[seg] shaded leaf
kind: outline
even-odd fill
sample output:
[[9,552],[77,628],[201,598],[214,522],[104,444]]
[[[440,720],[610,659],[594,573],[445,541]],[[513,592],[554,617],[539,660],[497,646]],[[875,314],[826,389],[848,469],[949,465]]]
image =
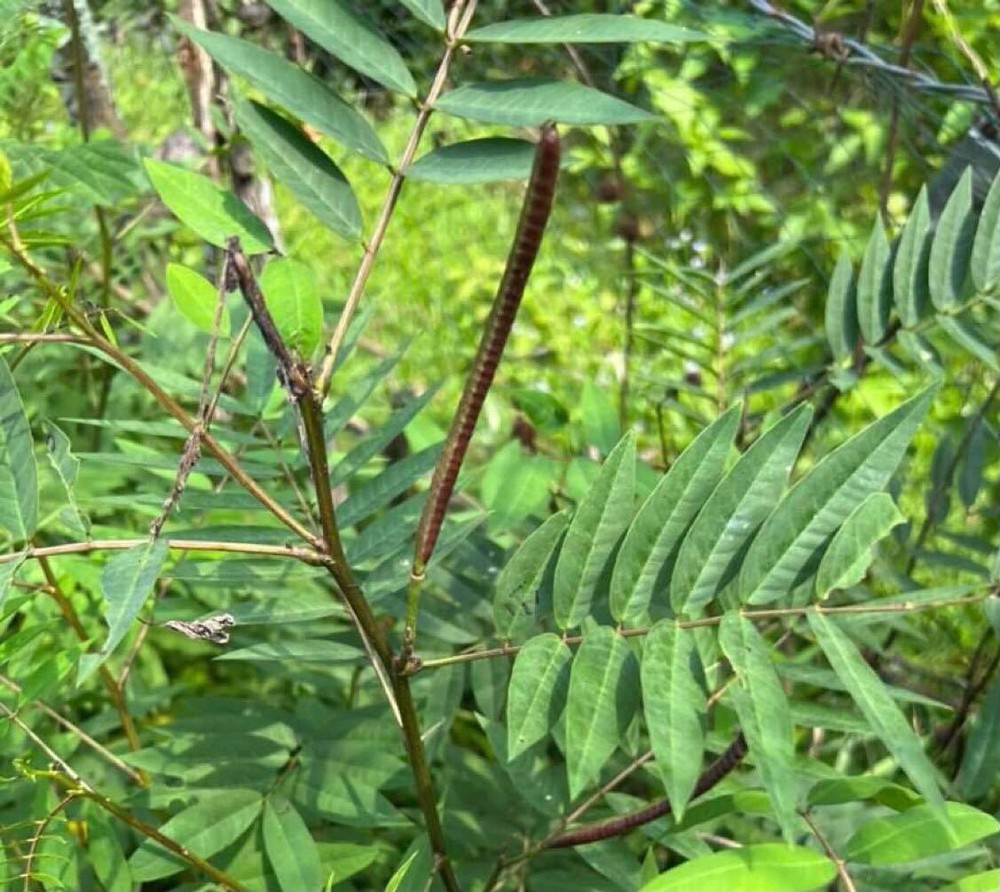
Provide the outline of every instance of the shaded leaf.
[[400,0],[401,4],[411,11],[420,20],[441,32],[445,30],[446,22],[444,10],[441,0]]
[[930,302],[928,282],[931,218],[926,186],[920,192],[901,234],[893,269],[893,286],[895,306],[903,325],[907,327],[915,326],[925,314]]
[[921,743],[880,679],[847,636],[834,622],[816,611],[809,611],[808,620],[819,644],[832,667],[880,740],[895,757],[902,768],[921,793],[940,815],[944,814],[945,804],[938,787],[937,772],[925,753]]
[[1000,777],[1000,746],[996,745],[1000,737],[1000,675],[996,675],[983,699],[967,739],[957,780],[958,787],[964,798],[974,800],[985,796]]
[[733,611],[725,615],[719,629],[719,644],[737,676],[737,685],[730,689],[745,737],[771,801],[786,840],[794,839],[798,824],[796,788],[793,781],[795,752],[792,720],[788,700],[770,657],[767,644],[749,621]]
[[330,157],[295,125],[259,103],[238,100],[235,105],[237,123],[255,147],[274,176],[284,185],[329,229],[347,239],[356,239],[361,233],[361,212],[353,190],[343,173]]
[[593,627],[587,633],[573,660],[566,703],[566,744],[565,749],[570,797],[574,798],[599,776],[600,770],[615,750],[633,717],[639,701],[638,668],[626,641],[612,629],[605,627]]
[[526,140],[493,137],[467,141],[439,148],[424,155],[406,169],[407,179],[432,183],[469,185],[502,181],[528,179],[532,166],[536,147]]
[[750,447],[707,499],[681,546],[671,583],[671,602],[676,613],[695,614],[710,602],[716,594],[737,573],[739,553],[777,503],[802,444],[812,416],[811,408],[801,406],[771,427]]
[[858,312],[852,263],[846,252],[841,252],[829,284],[825,312],[825,326],[829,343],[835,359],[839,361],[851,357],[854,351],[858,335]]
[[1000,887],[1000,868],[988,871],[972,874],[963,877],[957,881],[942,888],[940,892],[996,892]]
[[704,747],[706,695],[699,681],[700,669],[694,635],[681,629],[672,621],[662,621],[655,625],[646,638],[642,659],[641,682],[644,711],[657,771],[663,782],[676,820],[681,821],[701,770]]
[[631,623],[639,620],[649,607],[655,589],[668,578],[685,532],[723,475],[726,461],[741,415],[742,407],[737,404],[704,429],[678,458],[643,504],[629,528],[615,562],[611,579],[610,598],[612,616],[619,622]]
[[1000,832],[1000,823],[992,816],[963,803],[946,802],[943,814],[927,805],[920,805],[899,814],[870,821],[855,832],[841,852],[845,860],[877,866],[883,866],[906,863],[953,851]]
[[302,892],[306,890],[320,890],[323,886],[323,873],[316,846],[303,819],[291,803],[280,794],[272,793],[264,805],[262,825],[264,848],[283,892]]
[[847,802],[870,800],[898,811],[904,811],[922,803],[922,799],[913,791],[885,779],[870,774],[851,777],[843,777],[821,780],[810,789],[807,800],[808,806],[838,805]]
[[101,584],[105,605],[106,620],[109,627],[108,638],[101,651],[103,658],[112,652],[127,632],[149,596],[165,562],[168,552],[167,543],[161,539],[118,553],[108,561],[101,575]]
[[81,461],[73,454],[70,438],[53,422],[47,419],[42,423],[45,433],[47,454],[51,465],[61,483],[69,503],[69,510],[63,512],[63,519],[83,535],[89,538],[91,525],[88,517],[81,511],[76,496],[76,483]]
[[314,281],[313,273],[305,264],[285,258],[271,260],[266,266],[260,278],[260,284],[267,306],[284,341],[302,357],[309,358],[323,338],[323,311],[321,299]]
[[989,291],[1000,285],[1000,171],[998,171],[980,212],[978,225],[973,245],[970,263],[971,274],[976,288],[980,293]]
[[144,163],[147,174],[159,197],[175,216],[207,242],[218,247],[225,247],[229,238],[237,235],[244,250],[249,254],[265,253],[273,247],[272,237],[264,223],[257,217],[232,193],[219,187],[207,177],[154,159],[145,159]]
[[568,516],[564,511],[550,517],[527,538],[504,566],[497,579],[493,608],[493,616],[498,636],[504,639],[511,639],[525,633],[533,622],[535,611],[534,599],[552,555],[568,523]]
[[223,34],[195,29],[175,16],[170,19],[180,32],[199,45],[223,67],[244,79],[286,110],[350,150],[379,163],[387,161],[387,155],[377,135],[365,118],[337,96],[318,79],[280,56],[248,42]]
[[832,861],[814,850],[798,846],[787,846],[775,843],[765,843],[721,851],[689,861],[662,874],[642,888],[642,892],[741,892],[812,892],[828,885],[836,877],[836,867]]
[[859,272],[856,297],[858,322],[865,344],[877,345],[884,337],[888,323],[891,299],[890,247],[881,218],[877,218],[874,225]]
[[[159,828],[161,832],[202,858],[209,858],[240,837],[261,813],[262,799],[260,793],[246,788],[203,793],[198,802],[184,809]],[[177,873],[186,868],[186,863],[153,841],[146,839],[130,857],[129,864],[134,879],[142,883]]]
[[34,454],[34,444],[27,415],[15,382],[4,358],[0,355],[0,525],[8,530],[15,541],[27,541],[37,528],[38,500],[37,466]]
[[555,619],[561,629],[576,627],[589,615],[592,601],[605,566],[620,536],[630,521],[634,495],[635,465],[635,437],[629,434],[621,440],[606,460],[598,477],[578,507],[569,527],[555,567],[553,602]]
[[973,199],[972,168],[968,167],[956,185],[941,214],[932,241],[929,258],[929,284],[932,304],[939,311],[946,310],[958,303],[962,298],[974,236],[975,219],[972,209]]
[[[168,293],[181,314],[202,331],[208,333],[212,333],[218,299],[218,289],[203,276],[194,270],[177,263],[168,263],[166,271],[166,284]],[[228,309],[224,304],[219,332],[222,337],[228,337],[231,330],[231,322]]]
[[978,326],[959,317],[940,314],[936,318],[940,328],[951,337],[953,341],[962,347],[992,370],[1000,372],[1000,359],[997,354],[997,345],[989,342],[986,333]]
[[656,20],[627,15],[597,14],[578,14],[572,15],[516,19],[495,23],[467,32],[464,39],[473,42],[511,43],[516,44],[578,43],[654,42],[679,43],[704,40],[704,34]]
[[109,207],[116,205],[138,194],[142,188],[142,175],[133,150],[115,139],[99,139],[71,146],[57,152],[46,153],[45,157],[52,168],[55,182],[72,185],[92,203]]
[[215,658],[216,660],[243,661],[272,661],[283,662],[287,660],[315,661],[332,664],[359,663],[364,662],[364,650],[352,644],[324,639],[306,639],[264,642],[233,650],[226,651]]
[[821,561],[816,579],[816,593],[823,599],[833,590],[847,588],[862,581],[872,558],[872,550],[876,543],[888,535],[893,528],[906,522],[890,495],[886,493],[874,493],[858,506],[848,517],[834,536]]
[[411,97],[416,97],[416,86],[402,58],[393,46],[373,28],[357,16],[340,0],[268,0],[268,4],[284,19],[340,61],[386,87]]
[[888,415],[868,426],[821,460],[804,478],[797,483],[765,522],[749,549],[742,567],[739,584],[743,601],[753,604],[770,603],[787,595],[804,580],[799,575],[808,572],[816,552],[826,540],[867,497],[885,486],[894,472],[938,390],[932,385]]
[[540,126],[547,122],[574,124],[624,124],[655,120],[655,115],[604,93],[576,83],[539,79],[516,79],[512,80],[470,84],[445,93],[436,101],[434,108],[444,113],[480,121],[515,126]]
[[555,634],[543,634],[529,640],[519,652],[514,663],[507,697],[507,742],[508,758],[512,759],[545,736],[553,726],[564,706],[569,678],[568,669],[571,653],[563,641]]

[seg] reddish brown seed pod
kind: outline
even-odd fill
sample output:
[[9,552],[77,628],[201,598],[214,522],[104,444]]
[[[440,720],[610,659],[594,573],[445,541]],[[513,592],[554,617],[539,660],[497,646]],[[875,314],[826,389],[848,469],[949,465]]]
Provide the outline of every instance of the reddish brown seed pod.
[[539,249],[553,204],[561,156],[558,132],[553,125],[545,125],[542,129],[513,243],[500,284],[446,441],[445,447],[434,473],[428,498],[417,532],[413,572],[416,576],[422,574],[435,546],[451,494],[487,393],[492,383]]

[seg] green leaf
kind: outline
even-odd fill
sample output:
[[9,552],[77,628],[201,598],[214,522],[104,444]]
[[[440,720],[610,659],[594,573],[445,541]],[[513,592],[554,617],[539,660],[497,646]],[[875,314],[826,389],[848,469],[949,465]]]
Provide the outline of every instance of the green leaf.
[[307,639],[303,640],[285,640],[278,642],[263,642],[238,649],[227,651],[214,658],[218,661],[272,661],[281,662],[295,660],[321,662],[331,664],[360,663],[364,662],[364,650],[352,644],[324,639]]
[[422,21],[441,32],[445,30],[446,20],[443,6],[441,0],[399,0],[403,5]]
[[65,492],[69,505],[69,510],[63,514],[63,519],[85,537],[90,535],[90,520],[81,510],[77,501],[75,489],[78,472],[81,462],[73,453],[70,438],[54,423],[47,419],[42,423],[45,433],[47,453],[51,464]]
[[290,802],[279,793],[272,793],[265,804],[262,824],[264,848],[283,892],[302,892],[306,890],[319,890],[323,888],[323,873],[316,846],[302,817]]
[[268,0],[268,4],[285,20],[346,65],[388,88],[414,98],[417,94],[416,86],[402,58],[394,47],[374,29],[356,15],[339,0]]
[[1000,868],[984,872],[968,875],[951,884],[942,888],[940,892],[996,892],[1000,887]]
[[407,179],[441,184],[470,185],[502,181],[528,179],[532,166],[536,147],[526,140],[492,137],[461,142],[435,150],[423,156],[406,169]]
[[133,150],[114,139],[102,139],[71,146],[58,152],[45,153],[45,157],[53,169],[55,182],[73,186],[90,202],[108,207],[116,205],[140,193],[142,176]]
[[903,325],[907,327],[914,327],[925,314],[930,302],[928,279],[931,219],[926,186],[921,190],[901,234],[893,269],[893,286],[895,306]]
[[852,264],[846,252],[841,252],[829,284],[825,312],[825,325],[828,339],[835,359],[839,361],[851,357],[854,351],[858,335],[858,312]]
[[569,518],[565,511],[550,517],[527,538],[504,566],[497,579],[493,608],[494,621],[498,635],[501,639],[510,640],[525,634],[534,622],[535,606],[535,597],[553,553],[566,527]]
[[[262,799],[260,793],[247,788],[203,793],[197,803],[184,809],[159,828],[161,832],[202,858],[208,858],[217,853],[240,837],[261,813]],[[133,879],[139,882],[151,881],[177,873],[186,868],[186,863],[153,841],[146,839],[128,860]]]
[[445,93],[435,103],[435,110],[463,118],[514,126],[539,126],[549,121],[568,124],[626,124],[654,120],[655,115],[599,91],[574,83],[540,79],[515,79],[513,80],[470,84]]
[[662,621],[653,627],[646,639],[642,658],[641,675],[642,698],[651,747],[655,757],[655,767],[664,784],[676,822],[681,821],[701,771],[705,732],[706,694],[698,680],[701,673],[694,635],[681,629],[673,621]]
[[[218,289],[203,276],[194,270],[176,263],[168,263],[166,273],[166,283],[168,292],[179,312],[200,330],[208,333],[212,333],[218,298]],[[223,337],[229,337],[231,330],[231,323],[228,309],[224,304],[219,334]]]
[[598,776],[602,767],[615,750],[633,718],[639,702],[639,682],[636,661],[626,641],[611,628],[595,626],[588,631],[573,660],[566,704],[566,758],[570,797],[575,798]]
[[986,796],[1000,776],[1000,746],[996,745],[1000,737],[1000,675],[995,675],[988,691],[983,699],[967,739],[957,780],[958,787],[964,798],[974,800]]
[[992,816],[963,803],[947,802],[944,806],[944,821],[940,813],[927,805],[920,805],[901,813],[870,821],[855,832],[841,852],[845,860],[876,866],[884,866],[907,863],[954,851],[1000,831],[1000,823]]
[[310,357],[323,338],[323,311],[322,302],[315,284],[312,271],[305,264],[285,258],[269,261],[260,278],[260,285],[268,308],[285,343],[305,358]]
[[352,187],[334,161],[295,125],[259,103],[236,100],[236,122],[253,144],[276,179],[284,185],[330,230],[347,239],[356,239],[361,233],[361,212]]
[[944,815],[945,804],[938,786],[937,771],[926,755],[921,743],[912,730],[909,723],[885,688],[884,684],[843,631],[832,621],[817,611],[809,611],[808,620],[818,642],[831,666],[877,735],[927,801],[935,808],[939,815]]
[[656,20],[627,15],[597,14],[577,14],[573,15],[517,19],[496,23],[469,31],[463,38],[470,42],[485,42],[515,44],[652,42],[682,43],[706,39],[704,34]]
[[101,575],[101,584],[109,633],[101,652],[101,657],[107,657],[117,646],[142,608],[160,573],[168,554],[167,541],[157,540],[118,553],[108,561]]
[[980,327],[971,322],[955,316],[940,314],[936,317],[939,327],[952,338],[952,340],[982,362],[986,366],[994,371],[1000,372],[1000,359],[997,354],[997,346],[987,340],[988,336]]
[[732,666],[737,678],[737,685],[730,690],[750,752],[754,758],[786,840],[794,839],[798,823],[794,768],[795,751],[791,713],[788,700],[768,652],[768,647],[751,622],[735,612],[725,614],[719,629],[719,644]]
[[970,264],[972,278],[978,292],[988,292],[1000,286],[1000,171],[998,171],[979,215],[979,221],[973,245]]
[[668,578],[685,532],[723,475],[727,456],[741,416],[741,406],[734,406],[701,432],[675,462],[643,504],[629,528],[615,562],[611,580],[610,596],[612,616],[619,622],[628,624],[640,620],[648,608],[654,591],[663,588],[662,581]]
[[198,30],[173,16],[172,21],[179,31],[203,48],[222,66],[245,80],[274,102],[351,151],[378,163],[387,162],[387,154],[377,135],[365,118],[337,96],[317,78],[279,56],[250,43],[224,34]]
[[775,843],[764,843],[716,852],[693,860],[667,871],[642,888],[642,892],[752,892],[812,892],[826,887],[836,876],[836,867],[832,861],[814,850],[798,846],[787,846]]
[[186,225],[207,242],[218,247],[225,247],[229,238],[237,235],[244,250],[249,254],[265,253],[273,248],[272,236],[264,223],[257,217],[232,193],[219,187],[206,177],[154,159],[145,159],[144,164],[151,183],[164,204]]
[[809,807],[840,804],[865,800],[870,800],[898,811],[904,811],[924,802],[913,791],[885,779],[871,775],[861,775],[852,777],[843,777],[821,780],[810,789],[807,800]]
[[4,605],[12,583],[18,571],[25,561],[27,553],[23,552],[9,557],[13,558],[0,564],[0,609]]
[[874,493],[858,506],[848,517],[834,536],[821,561],[816,580],[816,594],[825,599],[834,589],[844,589],[856,584],[862,580],[871,561],[873,547],[895,527],[906,522],[890,495],[886,493]]
[[621,438],[622,434],[618,411],[606,388],[599,386],[589,378],[584,383],[578,409],[586,444],[596,447],[606,457]]
[[483,503],[490,510],[491,527],[500,528],[517,524],[524,518],[531,516],[544,516],[549,512],[550,491],[553,484],[557,482],[563,467],[551,458],[539,455],[525,455],[519,442],[513,440],[498,451],[489,461],[482,477],[480,489]]
[[937,392],[937,385],[932,385],[888,415],[868,426],[821,460],[804,478],[797,483],[765,522],[746,554],[740,577],[741,599],[750,604],[769,603],[784,597],[803,581],[799,574],[808,574],[816,553],[829,537],[866,498],[886,485],[903,456],[911,439]]
[[569,649],[558,636],[548,633],[530,639],[519,652],[514,662],[507,700],[508,758],[512,759],[544,737],[555,723],[564,705],[569,677],[567,671],[571,655]]
[[88,829],[87,850],[87,859],[100,883],[103,892],[132,892],[134,885],[118,831],[104,811],[95,805],[88,803],[85,812]]
[[606,460],[597,479],[578,507],[568,529],[555,569],[553,599],[554,616],[560,629],[577,627],[590,612],[592,601],[607,562],[631,516],[634,494],[635,466],[635,437],[629,434],[621,440]]
[[0,355],[0,525],[8,530],[15,541],[26,541],[33,535],[37,527],[38,501],[38,482],[33,440],[27,415],[17,387],[5,359]]
[[671,583],[671,602],[676,613],[695,614],[704,608],[737,572],[740,552],[778,501],[801,446],[812,416],[811,408],[801,406],[771,427],[744,454],[708,498],[687,534],[679,552]]
[[883,339],[887,328],[891,302],[890,246],[880,217],[874,224],[862,262],[858,278],[856,299],[858,321],[865,344],[876,345]]
[[931,300],[936,310],[943,311],[955,306],[962,298],[974,236],[975,218],[972,209],[973,199],[972,168],[968,167],[957,183],[940,216],[930,249],[929,264],[929,283]]

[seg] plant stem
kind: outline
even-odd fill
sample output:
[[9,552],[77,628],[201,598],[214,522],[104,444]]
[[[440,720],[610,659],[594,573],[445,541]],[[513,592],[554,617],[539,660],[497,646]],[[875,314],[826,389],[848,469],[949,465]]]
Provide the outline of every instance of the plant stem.
[[413,161],[436,102],[445,85],[455,52],[470,23],[478,0],[456,0],[450,9],[445,50],[426,98],[420,103],[416,120],[384,201],[370,241],[365,245],[364,254],[337,324],[327,345],[320,372],[316,380],[316,389],[321,403],[328,394],[338,352],[362,297],[401,193],[408,167]]
[[844,892],[856,892],[856,888],[847,870],[845,861],[839,857],[825,836],[814,821],[808,811],[804,810],[799,813],[830,859],[834,864]]

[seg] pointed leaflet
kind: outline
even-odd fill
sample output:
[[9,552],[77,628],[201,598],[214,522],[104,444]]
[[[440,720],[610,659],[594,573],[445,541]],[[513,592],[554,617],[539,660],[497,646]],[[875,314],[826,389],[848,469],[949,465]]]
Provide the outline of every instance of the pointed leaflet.
[[993,289],[1000,285],[1000,171],[998,171],[979,215],[979,221],[973,245],[970,265],[974,284],[978,292],[985,292]]
[[105,612],[109,630],[108,638],[101,651],[103,657],[109,655],[123,638],[148,597],[167,557],[168,547],[165,541],[157,540],[116,554],[105,567],[101,577],[102,590],[105,601]]
[[42,423],[45,431],[47,453],[51,464],[64,489],[69,504],[68,509],[64,509],[61,516],[66,523],[76,528],[84,535],[90,537],[90,520],[81,510],[76,499],[75,485],[81,461],[72,452],[70,438],[54,423],[47,419]]
[[323,886],[323,871],[315,843],[302,817],[290,802],[282,794],[272,793],[265,804],[262,823],[264,847],[268,860],[273,868],[282,892],[302,892],[306,890],[320,890]]
[[508,758],[512,759],[545,736],[558,718],[564,704],[568,675],[566,671],[571,655],[569,649],[558,636],[548,633],[530,639],[519,652],[515,660],[509,685],[507,702]]
[[864,429],[821,460],[804,478],[797,483],[769,517],[752,543],[743,562],[739,585],[742,601],[752,604],[769,603],[783,597],[802,581],[798,577],[825,541],[869,495],[882,489],[889,481],[937,392],[937,386],[933,385],[888,415]]
[[890,247],[881,218],[877,218],[872,230],[859,273],[856,296],[858,321],[864,342],[870,345],[878,344],[882,340],[887,327],[890,309],[891,291]]
[[29,423],[19,392],[5,360],[0,355],[0,526],[8,530],[15,541],[26,541],[34,534],[37,525],[38,497],[37,467],[34,454],[34,446]]
[[821,561],[816,578],[816,593],[821,598],[826,598],[832,590],[847,588],[861,581],[872,559],[872,548],[896,526],[906,522],[889,493],[879,492],[871,495],[852,512],[834,536]]
[[655,766],[664,784],[676,821],[680,821],[699,777],[704,747],[706,695],[698,680],[698,657],[693,634],[677,627],[673,621],[662,621],[654,627],[646,638],[641,667],[642,697],[651,746],[655,757]]
[[[261,813],[262,799],[260,792],[246,789],[205,792],[195,804],[184,809],[159,828],[161,832],[201,858],[209,858],[239,838]],[[187,863],[148,838],[130,857],[129,866],[134,880],[140,882],[150,881],[175,874],[185,869]]]
[[646,41],[676,43],[703,40],[704,34],[656,20],[627,15],[601,14],[577,14],[571,15],[516,19],[492,24],[466,32],[464,39],[473,42],[513,43],[517,44],[641,42]]
[[268,0],[268,4],[284,19],[343,63],[388,88],[412,98],[416,98],[416,86],[402,58],[393,46],[374,29],[358,17],[340,0]]
[[400,0],[401,4],[411,11],[420,20],[439,31],[444,32],[446,25],[446,20],[442,0]]
[[808,620],[817,640],[832,668],[842,682],[875,733],[898,761],[902,769],[938,814],[943,816],[945,804],[938,787],[937,771],[926,755],[920,741],[879,678],[844,632],[832,621],[817,611],[808,611]]
[[936,310],[944,311],[955,306],[963,298],[963,288],[968,270],[974,235],[975,217],[972,208],[973,199],[972,168],[968,167],[957,183],[940,216],[930,249],[929,264],[929,283],[931,300]]
[[709,497],[690,529],[680,550],[671,583],[671,602],[676,613],[695,614],[707,605],[735,572],[737,555],[778,501],[800,449],[812,415],[811,409],[803,405],[781,420],[762,435],[740,459]]
[[991,685],[983,699],[967,739],[957,780],[958,788],[966,799],[978,799],[987,795],[1000,774],[1000,748],[996,743],[1000,738],[1000,675],[994,675]]
[[236,104],[236,121],[275,177],[293,193],[298,200],[332,231],[346,239],[357,238],[361,230],[361,212],[351,185],[333,160],[295,125],[261,104],[239,100]]
[[644,110],[604,93],[576,83],[539,79],[514,80],[474,83],[447,92],[438,99],[434,106],[440,112],[477,121],[515,126],[540,126],[547,122],[574,124],[626,124],[654,120],[655,116]]
[[737,684],[731,691],[742,729],[786,840],[794,839],[798,824],[794,769],[795,752],[790,706],[769,654],[767,644],[750,621],[734,612],[725,614],[719,630],[719,645],[730,662],[737,677]]
[[609,628],[595,626],[588,632],[573,661],[566,704],[566,758],[570,797],[574,798],[599,776],[600,770],[618,746],[619,741],[634,716],[639,700],[637,663],[625,639]]
[[566,526],[568,518],[564,511],[550,517],[526,539],[506,564],[498,576],[493,606],[494,623],[499,637],[508,640],[524,634],[533,622],[535,610],[535,596],[552,554]]
[[310,357],[322,338],[323,330],[323,311],[321,298],[315,284],[312,272],[305,264],[286,258],[269,261],[260,278],[260,285],[268,308],[280,333],[286,344],[304,358]]
[[858,324],[856,294],[854,285],[853,266],[846,252],[841,252],[829,284],[825,312],[825,328],[834,358],[839,361],[852,356],[858,336]]
[[[218,299],[218,289],[197,271],[176,263],[168,263],[166,271],[166,283],[168,293],[179,312],[201,331],[208,333],[213,331]],[[228,310],[224,305],[219,333],[223,337],[228,337],[232,328]]]
[[527,179],[530,173],[535,152],[535,145],[525,140],[497,137],[490,137],[467,141],[442,147],[424,155],[405,170],[407,179],[435,183],[468,185],[510,180]]
[[648,608],[658,579],[667,578],[684,533],[722,476],[726,460],[741,414],[741,406],[734,406],[704,430],[680,456],[643,504],[629,528],[615,562],[610,588],[611,614],[617,621],[627,623],[639,620]]
[[1000,362],[996,345],[990,342],[993,337],[967,317],[938,314],[937,322],[942,331],[946,333],[959,345],[994,371],[1000,371]]
[[726,850],[693,859],[660,875],[643,887],[642,892],[732,892],[738,890],[757,892],[815,892],[828,886],[836,878],[836,867],[830,859],[809,848],[771,843],[764,843]]
[[173,214],[204,240],[218,247],[225,247],[232,235],[240,238],[242,248],[250,255],[268,252],[273,246],[272,237],[264,223],[257,217],[232,193],[221,188],[205,176],[153,159],[146,159],[144,163],[147,175],[160,198]]
[[906,863],[952,852],[1000,832],[1000,823],[992,816],[963,803],[949,801],[944,805],[946,820],[928,805],[919,805],[898,814],[870,821],[855,832],[841,852],[846,860],[880,867]]
[[931,219],[926,185],[921,190],[901,234],[893,269],[893,288],[896,310],[904,326],[914,327],[925,313],[930,302],[928,283],[928,263],[929,259]]
[[203,48],[217,62],[233,74],[243,78],[275,103],[348,149],[378,163],[387,162],[387,154],[374,130],[365,118],[337,96],[315,77],[280,56],[248,42],[224,34],[198,30],[174,16],[171,21],[180,32]]
[[567,532],[555,569],[553,601],[554,614],[559,627],[564,630],[578,626],[590,612],[592,600],[605,565],[630,518],[634,495],[635,461],[635,438],[630,434],[623,438],[607,458],[596,480],[578,507]]

